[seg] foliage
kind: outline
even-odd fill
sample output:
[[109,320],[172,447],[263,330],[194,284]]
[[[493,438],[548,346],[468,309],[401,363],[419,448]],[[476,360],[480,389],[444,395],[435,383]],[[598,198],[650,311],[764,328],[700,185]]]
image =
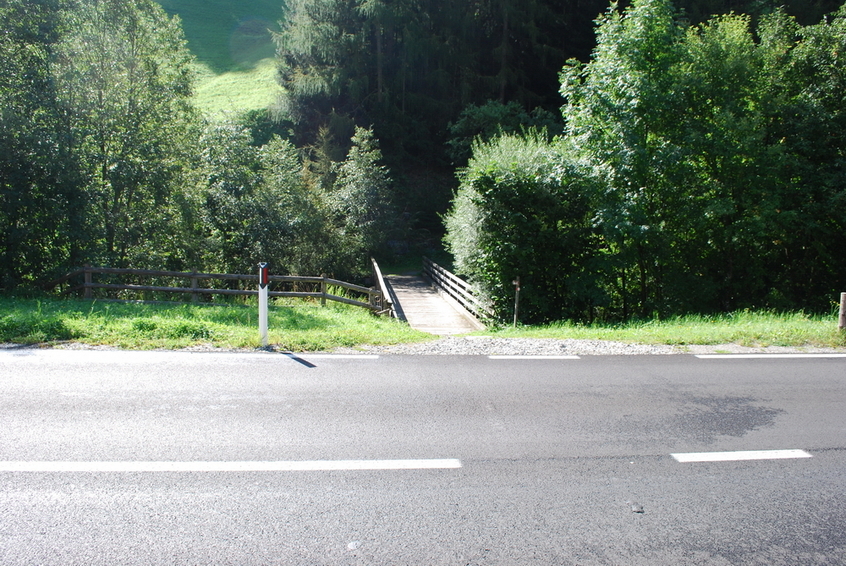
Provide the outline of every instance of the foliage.
[[184,172],[191,153],[194,115],[188,101],[191,93],[190,56],[185,47],[178,21],[169,18],[157,3],[150,0],[139,0],[129,3],[118,0],[83,0],[68,15],[67,30],[58,46],[55,72],[60,101],[67,110],[76,155],[85,179],[86,215],[91,259],[102,264],[142,266],[166,262],[175,245],[167,239],[176,215],[168,208],[175,188]]
[[[844,184],[842,91],[844,25],[844,9],[819,25],[803,27],[779,10],[761,17],[756,35],[749,16],[728,14],[694,26],[681,21],[669,0],[637,0],[622,12],[614,5],[598,20],[596,49],[589,63],[570,62],[561,73],[566,133],[562,139],[538,148],[549,167],[581,163],[564,182],[585,199],[585,208],[561,220],[570,233],[587,218],[595,232],[581,257],[590,258],[592,278],[574,299],[549,291],[561,310],[568,303],[588,305],[584,318],[591,319],[595,305],[606,319],[768,307],[822,309],[846,285]],[[509,135],[476,147],[448,222],[447,242],[456,254],[457,264],[486,289],[493,280],[505,282],[515,276],[514,266],[487,259],[492,249],[502,259],[527,249],[535,264],[520,267],[524,273],[548,270],[548,254],[524,240],[523,231],[507,231],[490,222],[489,211],[497,210],[504,195],[519,196],[509,213],[519,220],[534,218],[548,191],[536,182],[544,176],[522,156],[490,153],[498,142],[507,147]],[[535,184],[515,182],[514,170],[530,172]],[[555,155],[553,148],[570,147],[576,153]],[[508,310],[500,300],[500,315],[506,319]],[[459,218],[475,225],[463,229]]]
[[[293,120],[296,144],[307,146],[326,139],[349,140],[352,127],[372,125],[376,137],[392,142],[384,147],[386,164],[409,181],[395,187],[396,201],[421,213],[421,223],[426,223],[433,206],[442,213],[453,183],[420,182],[420,168],[431,178],[432,172],[449,165],[444,148],[449,123],[457,119],[463,108],[496,99],[500,105],[515,104],[521,108],[554,108],[557,103],[552,70],[558,68],[565,60],[561,43],[568,44],[575,34],[564,33],[563,11],[551,1],[484,0],[433,2],[366,0],[351,2],[336,0],[296,0],[288,3],[289,12],[277,37],[280,83],[283,88],[277,109],[278,115]],[[464,130],[457,135],[468,138],[457,159],[464,159],[475,132]],[[584,21],[588,23],[595,13],[593,6]]]
[[8,0],[0,5],[0,138],[0,288],[10,288],[52,275],[79,260],[82,235],[80,231],[82,201],[75,159],[71,154],[71,137],[64,111],[58,100],[50,64],[62,31],[61,20],[66,4],[58,0]]
[[[346,158],[337,168],[337,177],[327,199],[333,215],[338,238],[342,244],[337,249],[354,263],[347,268],[351,272],[362,269],[359,258],[364,254],[379,252],[390,235],[393,213],[389,192],[390,178],[387,169],[380,164],[381,152],[371,130],[357,128],[352,140],[352,146]],[[339,266],[345,262],[341,257],[334,262]]]
[[323,273],[356,279],[362,275],[369,256],[383,246],[387,237],[390,206],[386,190],[390,181],[387,171],[379,164],[380,152],[371,131],[359,129],[352,140],[352,149],[342,162],[327,161],[327,179],[318,177],[304,168],[298,150],[288,141],[273,136],[265,145],[256,146],[254,134],[245,127],[234,123],[210,125],[201,141],[203,161],[200,202],[194,205],[200,209],[199,228],[203,243],[198,262],[215,270],[232,273],[251,272],[258,261],[269,261],[274,273],[312,275]]
[[[588,65],[572,64],[562,75],[568,133],[594,166],[595,175],[604,177],[609,187],[597,208],[597,216],[618,268],[619,307],[624,317],[631,313],[710,311],[759,306],[801,306],[819,309],[842,281],[842,270],[832,269],[832,251],[844,247],[843,232],[821,229],[821,225],[842,226],[843,213],[824,213],[832,220],[822,221],[821,209],[812,213],[806,201],[813,192],[828,193],[812,199],[829,203],[843,191],[831,185],[809,187],[785,165],[820,171],[808,162],[811,156],[790,155],[792,144],[816,143],[810,130],[786,132],[781,124],[794,113],[784,87],[818,90],[832,70],[800,76],[783,73],[807,47],[807,41],[792,49],[796,23],[779,11],[763,20],[763,41],[756,42],[747,16],[721,15],[699,26],[684,28],[675,18],[671,5],[663,0],[634,2],[622,15],[612,8],[598,26],[598,48]],[[781,267],[791,254],[788,243],[802,233],[815,233],[800,244],[804,250],[812,239],[825,256],[804,252],[802,267],[786,278]],[[796,285],[813,272],[816,295],[796,291]],[[823,121],[837,121],[832,111]],[[789,231],[783,229],[789,221],[796,222]],[[825,33],[832,33],[836,26],[825,26]]]
[[489,101],[482,105],[471,104],[464,109],[457,120],[449,125],[450,139],[446,142],[448,155],[455,165],[464,167],[472,154],[472,145],[475,140],[487,141],[499,134],[519,133],[530,128],[544,132],[550,139],[563,133],[563,124],[555,115],[539,107],[534,109],[531,113],[526,112],[520,104],[514,101],[505,104],[498,101]]
[[521,283],[521,321],[542,322],[580,315],[605,298],[596,292],[596,280],[601,270],[596,252],[596,238],[590,222],[590,203],[594,187],[565,146],[548,144],[536,131],[525,136],[504,135],[493,141],[474,145],[474,155],[463,175],[454,206],[445,218],[447,229],[446,244],[455,257],[455,268],[478,284],[500,314],[511,310],[514,294],[514,282],[519,276]]

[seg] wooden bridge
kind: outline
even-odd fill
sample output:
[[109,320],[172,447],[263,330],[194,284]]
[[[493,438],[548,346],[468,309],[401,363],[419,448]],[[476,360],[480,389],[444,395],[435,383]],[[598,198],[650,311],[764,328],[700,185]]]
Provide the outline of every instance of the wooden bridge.
[[452,335],[468,333],[484,329],[484,325],[479,319],[489,315],[483,304],[473,295],[472,290],[468,284],[424,257],[423,276],[409,275],[397,275],[384,277],[385,290],[396,317],[408,322],[413,328],[436,335]]

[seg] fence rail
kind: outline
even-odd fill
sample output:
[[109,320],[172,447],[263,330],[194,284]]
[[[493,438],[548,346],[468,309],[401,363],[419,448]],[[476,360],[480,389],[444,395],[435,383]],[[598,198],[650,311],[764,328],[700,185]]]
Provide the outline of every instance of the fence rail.
[[493,310],[477,293],[471,285],[444,268],[435,263],[428,258],[423,257],[423,272],[433,283],[435,287],[453,299],[463,308],[474,317],[479,320],[488,320],[495,317]]
[[378,309],[379,307],[378,314],[386,314],[392,317],[396,318],[396,313],[391,294],[390,294],[380,269],[375,259],[371,258],[372,272],[372,279],[375,286],[380,291]]
[[[258,274],[226,274],[109,268],[87,266],[70,273],[46,285],[45,288],[52,289],[82,275],[83,279],[82,285],[72,285],[63,292],[67,294],[82,291],[85,299],[94,298],[94,289],[140,293],[165,293],[190,294],[193,302],[199,302],[200,295],[217,295],[244,296],[257,295],[258,291],[254,289],[228,289],[201,287],[199,282],[208,280],[250,282],[258,282]],[[382,302],[382,292],[378,289],[370,288],[322,276],[291,276],[269,275],[270,283],[285,284],[292,288],[288,291],[269,291],[269,297],[288,297],[320,299],[322,305],[328,300],[363,307],[380,314]],[[94,274],[107,275],[130,276],[141,278],[185,279],[190,281],[190,286],[149,285],[129,283],[100,283],[94,281]],[[339,288],[352,293],[365,296],[362,300],[341,296],[329,291],[334,288]]]

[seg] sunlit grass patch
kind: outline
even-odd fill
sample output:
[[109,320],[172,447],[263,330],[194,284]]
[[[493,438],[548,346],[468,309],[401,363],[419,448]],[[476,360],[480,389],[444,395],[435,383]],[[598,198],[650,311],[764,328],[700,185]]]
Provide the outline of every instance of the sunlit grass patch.
[[[255,305],[220,305],[119,303],[102,301],[13,299],[3,298],[0,302],[0,342],[30,344],[72,341],[93,345],[106,345],[129,349],[174,349],[205,345],[221,348],[256,348],[260,346],[257,322],[258,314]],[[322,306],[312,302],[289,300],[271,305],[269,312],[269,342],[280,349],[295,351],[317,351],[365,345],[384,345],[432,339],[430,335],[413,330],[408,325],[397,320],[374,316],[364,309],[332,303]]]
[[711,345],[732,343],[753,347],[779,346],[802,347],[846,347],[846,335],[837,330],[836,316],[810,315],[802,312],[782,313],[767,311],[740,311],[731,313],[712,315],[691,315],[672,317],[661,320],[633,321],[627,323],[582,325],[566,322],[540,326],[503,327],[491,333],[499,337],[597,339],[649,344],[688,345]]
[[217,74],[198,66],[199,72],[194,91],[194,104],[206,116],[212,119],[218,119],[230,115],[235,116],[251,110],[267,109],[276,101],[281,88],[277,83],[275,62],[274,58],[266,58],[251,66],[240,69],[235,69]]

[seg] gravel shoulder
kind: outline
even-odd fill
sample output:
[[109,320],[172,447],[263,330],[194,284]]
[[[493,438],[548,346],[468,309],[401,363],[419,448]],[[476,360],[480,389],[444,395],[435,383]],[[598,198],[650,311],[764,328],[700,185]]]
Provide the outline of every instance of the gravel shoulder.
[[582,356],[595,355],[662,355],[728,353],[846,353],[846,349],[838,349],[811,347],[785,347],[771,346],[758,348],[741,346],[736,344],[700,345],[677,346],[637,344],[602,340],[557,339],[503,338],[477,336],[442,338],[431,342],[385,346],[371,346],[355,349],[339,349],[335,353],[367,353],[413,355],[578,355]]
[[[804,347],[747,347],[736,344],[698,345],[675,346],[665,345],[653,345],[602,340],[507,338],[476,336],[459,336],[443,338],[427,342],[384,346],[365,346],[335,349],[329,353],[342,354],[419,355],[460,355],[464,356],[513,355],[534,355],[538,356],[571,355],[587,356],[594,355],[669,355],[692,354],[799,353],[846,353],[846,349],[823,348],[810,346]],[[35,348],[51,348],[77,350],[117,350],[110,346],[95,346],[73,342],[30,345],[0,344],[0,350]],[[255,349],[232,349],[220,348],[210,344],[200,344],[181,350],[195,352],[255,352]],[[277,347],[271,346],[263,351],[285,352]]]

